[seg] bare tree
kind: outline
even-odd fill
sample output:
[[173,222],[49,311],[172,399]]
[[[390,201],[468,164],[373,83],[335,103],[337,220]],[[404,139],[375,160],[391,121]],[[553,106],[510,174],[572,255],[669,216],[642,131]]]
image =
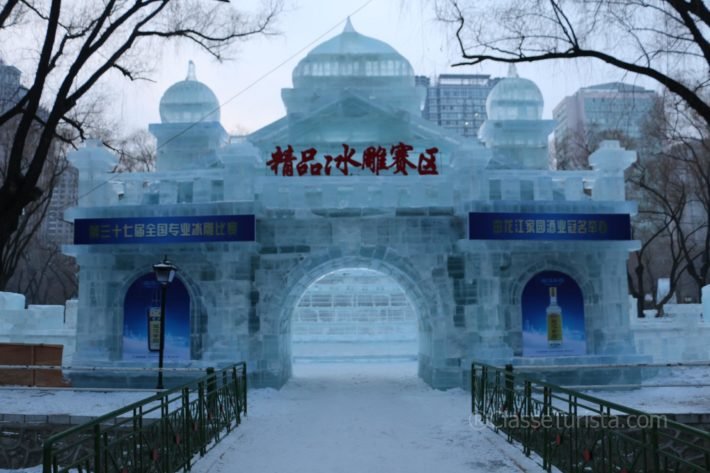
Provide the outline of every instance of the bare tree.
[[[630,290],[642,301],[646,289],[650,287],[655,309],[662,313],[663,305],[679,290],[687,291],[686,279],[692,280],[692,299],[699,300],[701,287],[710,282],[710,242],[708,235],[708,220],[710,216],[710,142],[704,122],[693,113],[688,114],[688,108],[663,97],[644,125],[639,145],[639,160],[631,167],[627,176],[627,195],[639,203],[639,213],[634,220],[634,237],[643,241],[641,249],[634,253],[630,261]],[[656,281],[659,276],[670,278],[670,293],[662,300],[656,300]]]
[[[670,161],[657,156],[643,156],[632,168],[628,181],[629,195],[639,202],[639,210],[632,223],[633,238],[642,241],[641,247],[632,253],[628,263],[629,267],[628,276],[630,293],[638,300],[638,316],[643,317],[645,295],[650,292],[653,307],[662,315],[664,306],[675,294],[680,280],[686,269],[685,258],[682,250],[685,235],[677,223],[685,220],[684,216],[688,209],[688,191],[687,184],[682,176],[678,176],[674,164]],[[670,282],[670,291],[659,301],[657,291],[657,282],[659,277],[667,277]]]
[[568,170],[591,169],[589,162],[589,156],[598,149],[600,143],[605,140],[614,140],[619,141],[620,145],[627,149],[635,149],[635,140],[621,129],[602,129],[593,125],[587,129],[581,130],[575,130],[567,134],[560,140],[555,141],[555,154],[557,169],[562,170]]
[[7,289],[24,294],[28,304],[64,304],[66,300],[77,295],[78,283],[76,279],[76,264],[74,258],[63,255],[59,244],[53,241],[45,239],[41,235],[35,234],[26,249],[21,255],[12,277],[8,283]]
[[113,151],[118,156],[118,162],[113,172],[150,172],[154,170],[157,153],[157,144],[156,140],[151,133],[146,130],[137,130],[125,136],[119,137],[106,136],[102,140],[105,146]]
[[[45,165],[37,184],[46,190],[36,199],[27,204],[17,220],[17,227],[5,244],[0,255],[0,289],[6,288],[16,268],[30,249],[47,215],[55,186],[68,165],[61,145],[55,141],[49,148],[45,161]],[[6,181],[9,169],[11,148],[18,121],[17,119],[0,126],[0,182]],[[26,170],[29,165],[32,153],[43,128],[35,122],[29,131],[27,149],[22,158],[21,169]]]
[[695,284],[695,290],[694,299],[700,300],[701,288],[710,283],[710,232],[707,225],[710,220],[710,134],[703,134],[708,130],[700,126],[695,136],[689,136],[685,133],[679,136],[668,149],[667,158],[673,161],[676,166],[676,173],[683,177],[689,196],[688,208],[685,216],[680,216],[674,222],[680,234],[681,250],[685,260],[687,273]]
[[708,36],[710,25],[710,9],[704,0],[502,0],[488,1],[444,0],[439,5],[439,18],[454,23],[463,60],[454,66],[471,65],[489,61],[509,63],[533,62],[560,59],[589,58],[605,62],[620,69],[651,78],[659,83],[686,104],[704,121],[706,127],[710,126],[710,105],[707,99],[710,86],[710,40]]
[[[129,80],[144,79],[147,66],[142,56],[160,48],[162,41],[183,40],[196,45],[220,61],[232,45],[253,35],[268,33],[280,8],[279,0],[265,4],[262,11],[251,16],[238,11],[230,4],[213,0],[108,0],[101,2],[46,0],[7,0],[0,5],[0,44],[13,44],[20,38],[33,38],[41,31],[34,62],[34,74],[25,94],[13,105],[0,113],[0,127],[15,122],[0,193],[0,282],[0,289],[4,288],[14,269],[6,250],[19,230],[25,208],[46,198],[48,191],[41,181],[51,146],[56,139],[70,145],[85,137],[86,120],[92,93],[106,75],[117,73]],[[40,130],[36,139],[30,139],[35,126]]]

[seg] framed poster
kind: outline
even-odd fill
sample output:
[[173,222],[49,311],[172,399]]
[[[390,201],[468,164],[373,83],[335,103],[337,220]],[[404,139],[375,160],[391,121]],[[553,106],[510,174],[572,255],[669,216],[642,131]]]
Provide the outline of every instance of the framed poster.
[[522,315],[523,356],[573,356],[586,354],[586,344],[583,294],[576,281],[566,274],[558,271],[543,271],[533,276],[524,288],[521,301]]
[[147,320],[148,324],[148,350],[153,352],[161,350],[160,349],[161,308],[159,307],[150,307],[148,310],[148,316]]
[[[161,289],[153,273],[147,273],[136,280],[129,288],[124,299],[123,344],[123,360],[138,360],[157,359],[158,355],[159,344]],[[186,287],[179,278],[175,278],[167,287],[165,317],[165,341],[164,360],[190,360],[190,298]]]

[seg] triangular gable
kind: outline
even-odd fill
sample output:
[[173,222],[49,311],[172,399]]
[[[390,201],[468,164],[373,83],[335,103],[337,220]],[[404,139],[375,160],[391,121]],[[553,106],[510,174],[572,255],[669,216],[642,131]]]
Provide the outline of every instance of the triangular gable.
[[338,117],[345,121],[357,122],[359,117],[364,115],[377,116],[394,126],[398,123],[406,126],[412,140],[438,142],[443,146],[454,148],[472,144],[480,146],[477,140],[464,138],[419,116],[413,116],[383,105],[379,102],[369,99],[351,91],[344,91],[340,96],[329,103],[314,110],[306,115],[294,116],[286,116],[256,131],[248,136],[248,140],[261,148],[265,147],[270,149],[274,143],[284,144],[290,142],[292,128],[316,129],[312,124],[316,121],[327,127],[333,125],[333,118]]

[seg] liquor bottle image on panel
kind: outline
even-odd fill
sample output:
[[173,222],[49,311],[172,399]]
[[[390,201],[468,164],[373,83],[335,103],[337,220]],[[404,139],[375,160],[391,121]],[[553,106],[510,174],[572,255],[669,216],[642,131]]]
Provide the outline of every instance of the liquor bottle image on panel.
[[560,307],[557,302],[557,287],[549,287],[550,303],[546,310],[547,318],[547,336],[549,347],[556,347],[562,345],[562,312]]

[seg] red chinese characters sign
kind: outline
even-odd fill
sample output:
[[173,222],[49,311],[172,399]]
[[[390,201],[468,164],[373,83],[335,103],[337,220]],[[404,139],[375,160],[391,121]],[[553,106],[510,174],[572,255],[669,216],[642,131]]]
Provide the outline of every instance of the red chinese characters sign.
[[380,175],[386,173],[392,175],[407,175],[416,172],[420,175],[439,175],[436,160],[439,149],[435,147],[429,148],[418,155],[418,159],[409,155],[415,149],[410,145],[400,142],[387,149],[381,146],[372,146],[368,147],[358,154],[356,149],[342,143],[343,151],[336,156],[325,154],[322,161],[316,159],[318,153],[315,148],[310,148],[300,151],[300,160],[291,145],[287,145],[286,149],[276,145],[276,149],[271,155],[271,159],[266,164],[276,175],[289,176],[300,176],[309,175],[314,176],[349,175],[356,169],[368,171],[375,175]]

